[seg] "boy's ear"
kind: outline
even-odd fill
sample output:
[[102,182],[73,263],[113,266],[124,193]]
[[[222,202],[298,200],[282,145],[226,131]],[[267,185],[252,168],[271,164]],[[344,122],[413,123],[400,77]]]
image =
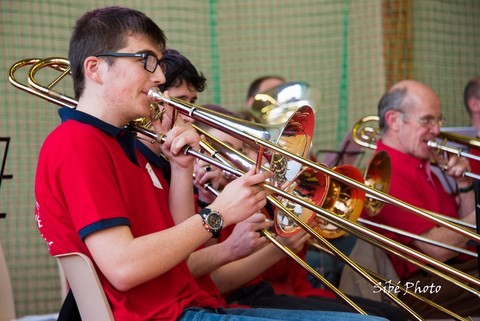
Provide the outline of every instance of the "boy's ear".
[[92,79],[93,81],[101,83],[102,81],[101,67],[102,63],[99,59],[99,58],[92,56],[90,56],[85,59],[84,63],[85,77],[88,78]]

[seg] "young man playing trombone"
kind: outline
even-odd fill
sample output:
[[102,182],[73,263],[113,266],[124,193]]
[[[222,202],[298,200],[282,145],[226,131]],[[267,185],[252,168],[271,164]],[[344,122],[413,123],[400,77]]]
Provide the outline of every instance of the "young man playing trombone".
[[[273,220],[266,220],[265,213],[257,213],[245,220],[222,230],[217,243],[214,238],[205,246],[189,255],[188,266],[200,287],[221,300],[229,307],[244,306],[311,310],[353,312],[354,310],[331,292],[321,289],[314,289],[308,281],[305,271],[296,263],[285,257],[285,253],[280,250],[265,237],[259,237],[259,231],[273,227]],[[163,52],[163,60],[167,67],[165,84],[159,86],[161,91],[168,92],[169,96],[181,99],[192,104],[196,102],[198,93],[203,91],[206,85],[206,79],[187,58],[174,49],[168,49]],[[194,163],[194,182],[197,192],[197,203],[200,208],[208,207],[217,197],[210,191],[203,188],[206,183],[218,190],[223,188],[230,182],[224,176],[219,168],[197,159]],[[251,289],[256,288],[257,281],[263,283],[262,272],[268,269],[272,274],[281,276],[277,283],[280,288],[294,288],[300,291],[287,296],[265,291],[260,297],[252,292],[249,299],[248,293],[237,298],[238,302],[225,302],[221,293],[244,293],[246,283],[252,285]],[[368,314],[383,316],[391,320],[404,320],[401,311],[389,306],[382,306],[376,302],[368,302],[364,299],[360,304]],[[164,173],[169,164],[160,165],[166,161],[159,155],[161,151],[157,143],[151,144],[148,138],[139,140],[137,146],[152,164],[158,164]],[[196,124],[205,131],[237,150],[243,150],[244,143],[220,130],[212,128],[201,123]],[[295,252],[300,252],[309,236],[304,232],[288,238],[277,238],[280,242]],[[206,105],[203,107],[234,117],[237,115],[218,106]],[[183,116],[185,121],[192,121],[193,119]],[[310,294],[316,298],[307,298]],[[264,304],[257,304],[262,300]],[[215,279],[215,284],[210,275]]]
[[[354,311],[353,307],[329,290],[313,287],[309,281],[306,270],[270,241],[261,243],[257,250],[236,260],[223,265],[210,271],[212,278],[220,291],[229,303],[246,305],[259,308],[276,308],[303,309],[323,311]],[[261,230],[273,228],[272,224],[265,226],[260,225],[267,219],[273,222],[273,214],[266,206],[261,212],[242,222],[223,230],[218,240],[218,245],[228,242],[230,238],[241,237],[245,243],[255,239],[268,239],[261,236]],[[370,315],[381,316],[390,320],[407,320],[406,316],[400,308],[358,297],[349,297],[353,302]],[[221,131],[199,122],[198,126],[216,139],[221,141],[235,150],[243,152],[252,159],[256,159],[256,151],[248,147],[241,141]],[[283,246],[298,255],[300,259],[305,260],[305,254],[310,236],[306,231],[301,230],[297,233],[288,237],[275,236],[276,240]],[[212,201],[216,198],[212,192],[204,191],[203,186],[217,179],[219,175],[211,175],[213,169],[209,171],[204,170],[205,162],[195,162],[195,183],[199,191],[214,196],[208,200]],[[235,118],[235,114],[219,106],[213,105],[204,105],[209,109]],[[220,184],[220,190],[225,186]]]
[[[69,56],[74,84],[75,96],[78,101],[77,110],[63,108],[59,110],[63,121],[46,139],[40,151],[35,182],[36,209],[35,215],[40,233],[46,242],[51,255],[73,252],[80,252],[88,255],[94,264],[116,320],[315,320],[369,320],[367,316],[350,314],[258,309],[224,309],[216,298],[199,288],[187,267],[186,260],[191,253],[207,241],[220,229],[245,219],[265,205],[266,192],[256,186],[270,176],[264,173],[248,173],[228,186],[210,206],[212,211],[218,211],[215,222],[194,213],[192,185],[193,157],[182,152],[187,144],[198,150],[199,137],[190,125],[173,116],[171,107],[165,106],[164,121],[153,124],[157,133],[166,136],[160,150],[170,162],[172,176],[171,185],[180,184],[183,194],[169,193],[169,188],[164,178],[151,170],[151,165],[134,147],[135,134],[124,126],[135,119],[152,116],[147,92],[165,81],[161,54],[165,48],[165,37],[161,29],[149,18],[139,11],[120,7],[106,7],[88,12],[78,19],[70,43]],[[188,211],[190,217],[175,225],[174,216],[185,217]]]

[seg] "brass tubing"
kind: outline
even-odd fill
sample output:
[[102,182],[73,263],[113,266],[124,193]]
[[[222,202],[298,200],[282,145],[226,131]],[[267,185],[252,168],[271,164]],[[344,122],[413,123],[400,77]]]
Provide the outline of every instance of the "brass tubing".
[[[410,290],[409,290],[399,283],[395,285],[402,291],[415,298],[427,304],[428,304],[444,313],[451,316],[454,319],[461,321],[469,321],[471,319],[462,317],[427,298],[424,297]],[[361,268],[374,277],[383,282],[386,283],[389,281],[383,276],[365,267],[360,265]],[[309,244],[314,248],[334,257],[336,256],[333,253],[321,245],[313,242]],[[381,292],[385,295],[384,291]]]
[[163,101],[177,108],[183,114],[230,134],[240,139],[245,139],[254,144],[265,147],[266,149],[286,156],[301,164],[317,170],[338,180],[364,191],[370,195],[374,196],[381,200],[410,211],[427,219],[437,224],[450,229],[470,239],[480,242],[480,235],[477,234],[435,216],[430,215],[419,208],[404,202],[380,191],[371,188],[357,181],[331,170],[325,166],[316,163],[307,159],[286,151],[277,145],[253,135],[248,131],[226,126],[221,122],[210,117],[207,109],[193,104],[188,103],[176,98],[165,98],[158,88],[155,87],[150,90],[149,95],[152,103],[157,103]]
[[[252,134],[236,128],[225,128],[222,124],[212,123],[203,111],[199,110],[198,106],[192,105],[179,100],[182,104],[175,105],[173,100],[165,101],[177,107],[177,109],[197,120],[203,121],[219,129],[246,139],[250,144],[260,146],[268,150],[278,152],[293,159],[303,165],[309,166],[348,184],[386,201],[393,201],[393,204],[404,208],[420,215],[423,215],[421,210],[390,197],[381,192],[369,188],[360,183],[326,168],[301,157],[295,155],[284,150],[279,147]],[[374,240],[373,243],[379,244],[387,250],[391,252],[395,252],[394,248],[403,253],[407,253],[419,259],[419,261],[429,263],[437,267],[435,260],[431,261],[427,258],[422,257],[419,253],[415,255],[415,251],[404,249],[400,244],[398,249],[395,241],[386,242],[391,248],[381,243],[385,240],[380,236],[368,231],[364,228],[358,227],[348,221],[337,218],[335,214],[326,211],[280,190],[274,188],[266,183],[260,185],[275,192],[280,196],[298,203],[314,211],[328,221],[336,225],[346,229],[351,226],[351,231],[355,231],[364,237],[370,237]],[[10,68],[9,77],[10,82],[16,87],[60,106],[75,108],[77,103],[74,99],[58,93],[48,88],[46,90],[24,85],[17,81],[14,74],[19,68],[29,65],[36,64],[42,60],[35,58],[19,61]],[[185,147],[184,152],[210,163],[234,175],[239,176],[243,173],[215,160],[207,157],[200,153],[195,151],[189,147]],[[446,227],[448,227],[478,242],[479,235],[465,232],[454,227],[445,226],[443,220],[426,217],[426,218]],[[68,61],[62,60],[50,64],[46,63],[43,65],[59,70],[63,72],[62,79],[67,73]],[[466,278],[461,273],[453,272],[459,278],[478,285],[478,280]],[[156,141],[162,141],[163,136],[159,137],[153,133]],[[29,78],[29,82],[34,84],[37,82]],[[52,82],[51,87],[61,80],[57,81]],[[299,224],[305,224],[302,220]]]
[[[328,247],[330,252],[335,254],[335,256],[343,261],[368,281],[374,285],[378,284],[378,280],[377,280],[367,273],[359,266],[347,256],[345,255],[331,244],[306,223],[301,220],[289,210],[284,208],[283,204],[273,197],[269,196],[268,200],[275,206],[280,208],[293,220],[311,235],[313,236],[315,240]],[[415,318],[421,319],[416,312],[411,309],[406,304],[391,293],[386,293],[386,295],[404,309]],[[203,131],[200,132],[205,135],[233,153],[239,153],[229,146],[218,140],[214,137]],[[210,147],[209,152],[218,155],[222,155],[212,147]],[[252,165],[254,160],[249,160]],[[299,264],[304,265],[296,260]],[[309,268],[306,270],[310,272]]]

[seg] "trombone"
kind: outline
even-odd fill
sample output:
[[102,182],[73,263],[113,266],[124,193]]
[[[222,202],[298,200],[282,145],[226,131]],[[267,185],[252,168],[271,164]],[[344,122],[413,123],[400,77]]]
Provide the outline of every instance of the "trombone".
[[[379,129],[378,125],[379,117],[375,115],[368,115],[370,116],[365,116],[355,123],[352,130],[352,138],[360,146],[375,150],[376,148],[376,143],[379,137]],[[472,148],[480,148],[480,140],[475,138],[468,137],[454,133],[446,132],[440,132],[438,137],[444,140],[442,144],[437,141],[430,141],[427,143],[429,147],[446,152],[478,161],[480,161],[480,157],[465,151],[460,148],[444,145],[448,141],[456,142]],[[479,180],[480,179],[480,175],[470,172],[465,172],[464,176]]]
[[[150,89],[148,96],[152,103],[156,103],[165,102],[175,107],[181,113],[201,122],[223,131],[251,145],[257,145],[264,148],[289,158],[297,162],[302,165],[309,167],[332,177],[332,178],[350,185],[358,189],[362,190],[379,199],[405,209],[422,216],[438,224],[451,229],[475,241],[480,241],[480,235],[446,221],[440,218],[432,216],[420,209],[388,195],[378,190],[370,188],[364,184],[339,173],[331,170],[325,166],[314,162],[290,152],[278,145],[254,135],[247,130],[249,128],[236,127],[232,127],[229,121],[228,125],[223,119],[233,120],[233,117],[229,117],[209,110],[203,107],[188,103],[176,98],[165,98],[159,89],[154,87]],[[312,210],[317,211],[314,207]]]
[[[375,279],[382,280],[379,276],[373,275],[357,264],[350,259],[328,242],[320,235],[315,233],[310,226],[300,219],[287,211],[285,213],[289,216],[303,228],[313,236],[315,240],[319,241],[323,246],[317,243],[314,243],[315,246],[333,256],[343,261],[353,269],[375,285]],[[225,155],[229,161],[225,160],[224,163],[246,164],[247,161],[252,167],[255,162],[237,151],[230,146],[225,144],[207,133],[199,131],[209,138],[213,145],[205,148],[208,152],[216,157],[222,159]],[[286,253],[315,277],[322,281],[317,272],[308,265],[300,258],[290,251],[272,240],[267,233],[262,233],[267,237],[278,247]],[[463,320],[463,318],[425,298],[405,289],[405,292],[430,305],[458,320]],[[398,304],[409,312],[414,318],[419,319],[418,315],[407,306],[407,308],[402,301],[399,302],[397,297],[392,297],[387,292],[386,294]],[[215,194],[218,193],[207,184],[205,187]]]
[[[421,215],[429,215],[421,210],[386,195],[369,187],[364,184],[308,160],[301,156],[286,151],[281,147],[249,132],[247,128],[240,126],[231,126],[226,125],[214,115],[205,111],[199,106],[192,105],[177,99],[167,99],[153,87],[149,95],[152,103],[166,102],[174,106],[179,111],[199,121],[203,122],[248,142],[252,145],[259,146],[273,152],[281,158],[286,157],[298,163],[293,167],[298,168],[304,165],[340,181],[371,194],[383,200],[388,200],[394,204],[405,208]],[[435,260],[391,240],[387,240],[382,236],[366,229],[340,217],[316,205],[294,196],[268,184],[262,184],[263,187],[271,190],[278,195],[314,212],[329,221],[376,244],[380,244],[394,254],[402,253],[412,256],[419,261],[418,266],[424,269],[436,271],[432,268],[426,267],[423,263],[428,263],[441,270],[446,271],[469,283],[480,285],[480,281],[462,272],[451,268]],[[64,100],[64,95],[58,93],[49,86],[42,90],[26,90],[27,91],[59,105],[71,107]],[[215,162],[205,158],[205,156],[187,147],[185,151],[195,156],[238,176],[242,174],[240,171],[223,166],[221,162]],[[443,225],[445,225],[474,240],[478,240],[480,236],[448,223],[439,218],[429,218]],[[25,86],[19,85],[14,75],[15,71],[20,67],[10,69],[9,79],[15,87],[25,90]],[[292,219],[299,225],[310,233],[314,233],[309,225],[292,214]],[[35,73],[40,69],[32,67],[29,74],[29,84],[35,83],[39,86],[35,79]],[[48,59],[41,65],[55,68],[61,65],[58,61],[49,63]],[[469,291],[475,291],[457,280],[456,284]],[[63,73],[68,74],[68,68],[64,68]],[[155,139],[161,141],[162,137]],[[450,280],[452,278],[445,276]]]
[[[164,97],[162,93],[156,88],[152,88],[148,95],[152,103],[157,103],[164,102],[174,106],[180,113],[185,114],[194,119],[201,122],[223,131],[237,138],[244,139],[248,142],[253,142],[264,148],[269,149],[293,159],[304,165],[324,173],[333,177],[333,178],[351,185],[356,188],[366,191],[376,197],[389,202],[423,216],[430,220],[454,230],[471,239],[478,240],[480,236],[470,231],[439,218],[428,214],[420,209],[385,194],[381,192],[370,188],[365,185],[317,164],[282,149],[276,145],[266,141],[262,140],[251,134],[245,129],[231,128],[223,124],[215,112],[213,118],[211,112],[202,107],[187,103],[178,99]],[[472,284],[480,285],[480,280],[477,279],[465,273],[452,268],[443,263],[436,260],[414,250],[406,247],[392,240],[387,240],[379,234],[361,227],[358,227],[355,223],[345,220],[326,210],[301,199],[296,199],[291,195],[281,190],[274,190],[272,186],[263,184],[263,187],[271,190],[279,196],[291,200],[299,205],[309,209],[336,225],[348,230],[359,236],[377,244],[383,244],[381,246],[390,252],[398,255],[402,253],[413,257],[422,263],[417,264],[421,269],[434,270],[422,264],[428,263],[432,266],[445,272],[450,273],[460,279]],[[457,280],[440,273],[436,272],[466,290],[471,292],[478,296],[478,291],[465,285]],[[308,230],[308,226],[299,225]]]
[[[47,100],[62,107],[76,108],[77,101],[53,89],[66,75],[70,74],[69,64],[68,60],[60,58],[53,58],[41,59],[33,58],[31,59],[25,59],[14,64],[9,71],[9,81],[16,87],[22,90]],[[297,152],[301,155],[307,155],[311,144],[311,137],[313,134],[313,119],[310,111],[309,106],[305,106],[300,113],[295,113],[301,117],[299,119],[294,117],[290,125],[284,126],[283,130],[278,126],[272,126],[266,130],[263,125],[253,130],[256,134],[263,138],[268,139],[276,138],[278,143],[285,144],[291,144],[297,146]],[[301,169],[298,165],[285,159],[282,155],[270,155],[279,165],[279,170],[274,170],[276,182],[285,183],[289,179],[297,175],[297,171]],[[360,313],[367,314],[350,299],[332,285],[315,270],[299,259],[298,263],[304,267],[321,281],[333,290],[338,296],[342,298],[356,310]],[[139,119],[128,124],[131,129],[143,134],[159,142],[164,141],[164,136],[159,136],[148,129],[149,125],[149,119]],[[47,67],[54,69],[61,72],[61,75],[56,78],[47,86],[43,86],[36,81],[35,77],[37,72]],[[187,146],[183,151],[218,167],[222,168],[223,163],[216,160],[194,150]],[[28,81],[29,85],[25,85],[17,80],[15,74],[21,67],[32,66],[28,74]],[[267,231],[264,231],[264,235],[291,257],[295,257],[295,254],[279,244]],[[301,133],[297,134],[299,127],[304,129]],[[285,137],[282,137],[282,131],[286,132]],[[240,176],[241,172],[232,171]],[[224,168],[224,170],[233,170],[230,168]],[[280,169],[286,167],[286,171]],[[284,211],[290,211],[284,207]],[[283,206],[279,202],[278,206]],[[292,212],[291,216],[296,216]]]
[[[363,147],[375,150],[377,146],[376,143],[380,136],[378,123],[379,117],[375,115],[369,115],[361,118],[355,123],[352,129],[352,138],[357,144]],[[453,133],[441,132],[439,137],[446,138],[451,138],[456,142],[475,148],[477,144],[480,145],[480,140]],[[453,218],[429,211],[424,211],[433,217],[435,217],[475,230],[476,226]],[[465,156],[465,153],[461,151],[461,149],[440,145],[436,142],[429,141],[429,145],[433,148],[437,147],[442,150],[451,152],[460,156]],[[465,175],[473,178],[480,177],[477,175],[472,173],[466,172]]]

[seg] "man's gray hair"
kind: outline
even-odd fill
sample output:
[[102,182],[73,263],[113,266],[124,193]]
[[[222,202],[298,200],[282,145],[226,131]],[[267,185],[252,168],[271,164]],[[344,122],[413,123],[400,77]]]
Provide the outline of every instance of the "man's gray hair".
[[388,127],[385,120],[385,116],[388,111],[393,110],[402,110],[402,105],[403,101],[407,94],[407,87],[402,87],[404,88],[399,88],[391,90],[385,93],[381,98],[378,104],[378,108],[379,124],[380,133],[384,133]]

